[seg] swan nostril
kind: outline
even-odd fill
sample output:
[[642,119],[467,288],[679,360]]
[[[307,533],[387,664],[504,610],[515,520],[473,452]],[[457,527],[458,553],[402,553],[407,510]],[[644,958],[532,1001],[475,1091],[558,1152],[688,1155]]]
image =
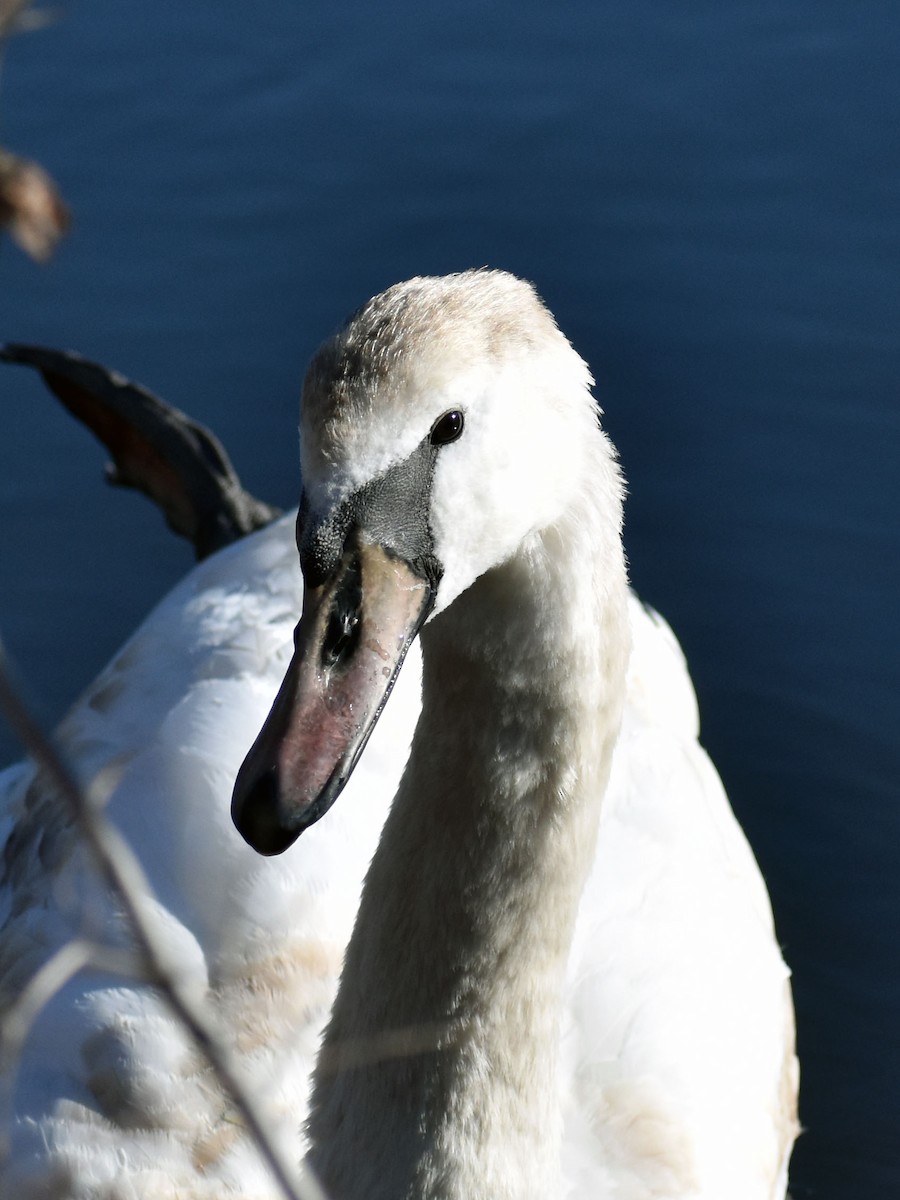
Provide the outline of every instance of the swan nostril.
[[288,828],[283,819],[279,782],[277,768],[271,767],[247,786],[243,786],[240,777],[236,785],[232,809],[232,818],[239,833],[258,853],[268,856],[279,854],[288,848],[298,837],[300,830]]
[[359,615],[346,610],[335,610],[330,616],[326,630],[322,648],[323,665],[333,666],[349,656],[358,639],[358,631],[360,622]]
[[362,587],[361,566],[358,554],[354,554],[346,565],[343,575],[332,599],[332,605],[322,642],[321,655],[322,666],[328,668],[340,665],[351,657],[358,643],[361,629]]

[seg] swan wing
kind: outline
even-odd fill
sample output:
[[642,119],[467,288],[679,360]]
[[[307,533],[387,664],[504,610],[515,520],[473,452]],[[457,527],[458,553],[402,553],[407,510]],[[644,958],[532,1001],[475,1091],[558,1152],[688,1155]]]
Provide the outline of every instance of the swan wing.
[[563,1044],[567,1114],[567,1168],[578,1196],[746,1198],[784,1197],[787,1156],[796,1134],[796,1065],[788,974],[777,945],[765,885],[714,767],[697,741],[697,703],[679,645],[663,619],[631,597],[633,649],[625,717],[603,813],[596,861],[586,890],[570,967],[570,1006]]
[[[150,906],[175,964],[207,997],[245,1073],[261,1089],[294,1157],[298,1159],[308,1081],[322,1023],[330,1007],[363,876],[402,769],[419,706],[419,660],[415,651],[336,814],[278,860],[263,860],[243,843],[231,824],[229,804],[235,773],[272,702],[287,663],[302,597],[292,517],[287,517],[202,563],[161,603],[77,703],[58,731],[60,746],[86,788],[107,799],[107,812],[138,854],[156,897]],[[146,986],[87,970],[68,982],[47,1005],[22,1050],[5,1194],[106,1196],[113,1182],[128,1178],[135,1195],[218,1195],[231,1186],[245,1196],[268,1195],[268,1186],[233,1114],[158,996]],[[127,943],[118,909],[97,885],[66,813],[26,764],[0,775],[4,856],[0,906],[0,996],[8,1014],[30,978],[61,947],[79,938],[115,946]]]

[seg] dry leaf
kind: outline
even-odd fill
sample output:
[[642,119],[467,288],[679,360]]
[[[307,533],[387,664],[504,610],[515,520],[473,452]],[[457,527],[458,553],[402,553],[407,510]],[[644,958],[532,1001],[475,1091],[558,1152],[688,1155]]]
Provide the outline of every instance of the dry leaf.
[[5,37],[9,34],[23,32],[40,28],[52,22],[54,14],[29,8],[31,0],[0,0],[0,38]]
[[70,223],[69,213],[49,175],[35,163],[19,158],[0,149],[0,228],[7,226],[11,236],[24,251],[37,261],[44,262],[50,257]]

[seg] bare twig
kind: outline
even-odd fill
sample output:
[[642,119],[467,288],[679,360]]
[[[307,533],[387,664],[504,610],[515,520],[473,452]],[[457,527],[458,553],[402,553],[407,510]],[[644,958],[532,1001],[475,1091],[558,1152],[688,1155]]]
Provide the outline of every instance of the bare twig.
[[[132,850],[105,818],[96,797],[86,796],[56,749],[31,716],[10,681],[3,650],[0,645],[0,709],[47,780],[70,809],[91,852],[100,875],[118,898],[130,927],[141,976],[159,990],[210,1065],[224,1091],[230,1096],[261,1156],[286,1200],[326,1200],[323,1191],[307,1170],[300,1176],[270,1133],[263,1114],[238,1075],[229,1052],[220,1039],[204,1004],[169,964],[167,950],[145,916],[145,903],[153,892]],[[89,960],[87,944],[75,941],[50,960],[32,982],[32,999],[22,1012],[27,1022],[35,1003],[46,1003],[48,985],[64,981]]]

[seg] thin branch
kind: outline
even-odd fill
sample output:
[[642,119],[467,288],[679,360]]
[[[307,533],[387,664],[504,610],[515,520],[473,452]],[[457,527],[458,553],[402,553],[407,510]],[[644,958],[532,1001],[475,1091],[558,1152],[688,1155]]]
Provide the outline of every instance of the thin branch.
[[[54,746],[28,712],[9,679],[5,656],[0,644],[0,708],[49,783],[69,807],[92,854],[99,872],[120,902],[130,927],[141,975],[161,993],[211,1067],[224,1091],[230,1096],[260,1154],[286,1200],[327,1200],[322,1190],[305,1166],[301,1176],[272,1136],[261,1111],[239,1077],[226,1046],[220,1040],[206,1008],[171,966],[166,948],[149,923],[144,912],[146,898],[152,897],[152,890],[133,852],[103,815],[97,796],[86,796]],[[64,980],[66,971],[72,969],[81,951],[70,947],[69,954],[49,960],[49,974],[36,985],[36,996],[55,972]]]

